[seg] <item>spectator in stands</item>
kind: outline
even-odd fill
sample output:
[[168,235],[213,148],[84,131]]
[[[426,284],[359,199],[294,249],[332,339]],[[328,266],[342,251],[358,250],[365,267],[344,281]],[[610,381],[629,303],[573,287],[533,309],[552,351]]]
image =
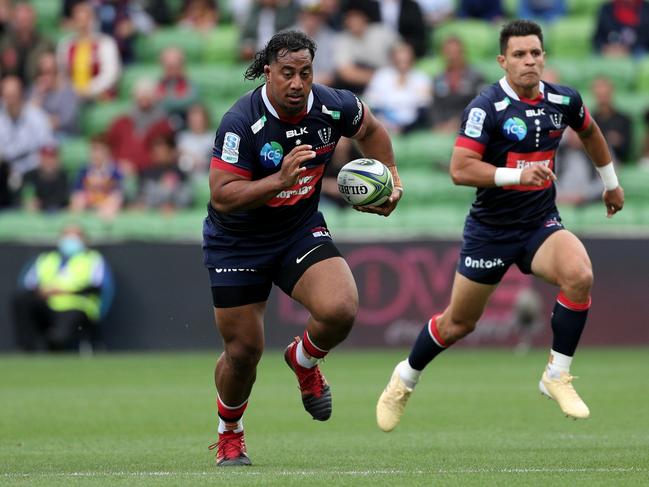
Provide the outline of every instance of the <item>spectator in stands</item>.
[[217,26],[219,19],[219,9],[216,0],[184,0],[178,25],[184,27],[203,32],[208,32]]
[[79,99],[68,80],[58,72],[56,58],[53,53],[44,53],[39,60],[39,71],[30,91],[28,97],[30,103],[41,108],[47,113],[52,131],[58,139],[78,133]]
[[60,70],[68,76],[77,94],[84,100],[92,100],[109,99],[114,96],[114,88],[120,74],[121,66],[119,54],[116,42],[112,37],[96,31],[94,11],[89,1],[83,1],[74,5],[72,9],[72,22],[73,32],[59,41],[57,48],[57,57]]
[[54,50],[54,45],[37,31],[36,24],[36,14],[33,7],[27,2],[21,1],[14,6],[12,21],[9,30],[0,41],[0,72],[2,76],[15,75],[20,79],[24,86],[28,86],[35,77],[38,71],[38,61],[43,53]]
[[162,75],[158,82],[156,95],[162,107],[170,118],[175,126],[180,127],[184,126],[187,110],[190,106],[198,101],[198,89],[190,79],[186,73],[184,54],[182,50],[176,47],[167,47],[160,53],[160,64],[162,68]]
[[207,109],[201,104],[196,104],[189,108],[187,115],[187,129],[178,134],[179,168],[186,173],[204,175],[208,173],[214,141],[214,131],[211,127],[210,119]]
[[107,140],[113,156],[121,170],[128,176],[142,171],[151,165],[151,150],[152,140],[157,136],[165,136],[173,133],[173,128],[163,109],[156,102],[156,83],[147,77],[136,80],[133,90],[133,106],[130,112],[115,119],[110,125],[107,135]]
[[459,128],[461,116],[466,105],[478,94],[484,83],[483,75],[468,65],[465,57],[463,43],[458,37],[450,36],[443,41],[441,52],[445,66],[444,72],[436,76],[433,81],[433,99],[431,116],[434,130],[438,130],[446,132],[456,132]]
[[604,55],[621,56],[633,55],[638,56],[649,52],[649,2],[642,0],[613,0],[604,3],[599,10],[596,28],[593,39],[594,48],[596,52]]
[[583,146],[576,132],[568,128],[558,149],[556,158],[557,162],[555,170],[557,177],[557,202],[561,204],[568,204],[577,206],[600,201],[604,191],[604,187],[590,160],[584,151]]
[[9,204],[15,204],[18,191],[22,184],[22,178],[26,172],[38,166],[40,149],[45,146],[54,144],[54,138],[46,113],[38,107],[23,102],[23,88],[20,79],[15,76],[8,76],[1,81],[2,103],[0,110],[0,164],[5,166],[4,172],[6,176],[6,189],[9,193],[4,195],[5,199],[9,200]]
[[255,53],[262,49],[274,34],[295,24],[299,8],[295,0],[255,0],[250,10],[248,18],[241,32],[240,51],[240,56],[242,60],[247,60],[252,59]]
[[100,317],[101,305],[101,291],[106,274],[106,262],[98,251],[88,248],[83,230],[78,225],[66,225],[59,240],[57,249],[41,253],[29,267],[23,280],[22,287],[13,299],[13,317],[17,344],[23,351],[57,351],[69,349],[78,344],[81,338],[90,334]]
[[303,0],[303,2],[310,3],[316,3],[318,6],[321,13],[325,18],[326,23],[329,27],[331,29],[336,32],[340,32],[343,28],[343,13],[342,4],[345,0]]
[[4,36],[8,32],[11,21],[12,11],[13,9],[12,4],[12,0],[0,0],[0,37]]
[[629,116],[619,111],[614,104],[614,86],[608,78],[601,76],[594,79],[592,83],[592,91],[595,101],[595,106],[592,112],[593,116],[601,130],[614,155],[619,162],[628,161],[631,155],[632,141],[632,122]]
[[457,10],[457,16],[460,18],[473,18],[493,22],[495,22],[503,18],[504,12],[502,5],[501,0],[460,0]]
[[377,5],[377,9],[379,14],[379,21],[398,33],[403,40],[412,46],[414,53],[417,58],[423,57],[427,53],[429,42],[429,28],[425,21],[422,9],[417,0],[370,0]]
[[424,127],[427,121],[427,111],[431,101],[431,79],[424,73],[413,68],[414,60],[414,54],[412,46],[402,41],[394,46],[391,54],[392,64],[377,70],[374,74],[363,97],[374,113],[392,133],[400,133]]
[[73,212],[88,211],[96,211],[101,218],[107,220],[113,219],[121,208],[124,200],[123,189],[123,176],[112,157],[105,136],[97,135],[91,139],[88,165],[80,170],[73,190],[70,208]]
[[552,22],[562,17],[566,14],[566,0],[520,0],[518,8],[518,18],[531,19],[537,21]]
[[318,55],[315,58],[313,63],[314,77],[314,82],[327,85],[332,85],[334,77],[334,52],[335,32],[326,24],[326,16],[322,11],[319,3],[312,3],[303,7],[298,16],[298,23],[289,29],[294,30],[298,30],[302,31],[308,35],[316,42]]
[[192,201],[191,188],[184,173],[179,169],[176,145],[173,135],[156,137],[152,142],[152,165],[141,174],[140,202],[145,208],[154,208],[169,212],[189,206]]
[[24,177],[21,192],[22,207],[30,211],[55,212],[67,208],[70,196],[70,191],[67,172],[62,168],[59,160],[58,149],[57,145],[47,145],[40,149],[40,159],[38,167],[27,172]]
[[333,85],[337,88],[348,89],[357,94],[362,93],[377,69],[390,64],[390,52],[399,39],[398,34],[387,26],[379,23],[370,23],[370,12],[367,4],[356,1],[347,5],[344,14],[344,30],[336,36],[334,60],[336,77]]
[[427,25],[434,27],[451,18],[454,12],[455,4],[453,0],[418,0],[425,18]]

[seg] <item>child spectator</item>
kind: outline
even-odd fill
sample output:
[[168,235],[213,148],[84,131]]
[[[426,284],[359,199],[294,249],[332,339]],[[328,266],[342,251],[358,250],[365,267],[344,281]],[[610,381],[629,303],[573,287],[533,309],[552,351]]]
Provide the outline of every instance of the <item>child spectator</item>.
[[100,217],[107,220],[114,218],[121,208],[124,200],[123,189],[123,176],[112,157],[105,136],[97,135],[91,139],[88,165],[81,170],[75,184],[71,202],[71,210],[77,212],[87,210],[97,211]]

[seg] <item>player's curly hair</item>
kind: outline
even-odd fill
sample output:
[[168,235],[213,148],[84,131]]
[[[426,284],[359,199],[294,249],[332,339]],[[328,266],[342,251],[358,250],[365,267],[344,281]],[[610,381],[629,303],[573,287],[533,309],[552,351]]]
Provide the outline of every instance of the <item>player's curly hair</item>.
[[264,66],[270,64],[287,53],[300,51],[304,49],[309,50],[313,61],[317,47],[314,41],[307,35],[300,31],[290,30],[277,33],[272,37],[261,51],[257,52],[253,61],[247,69],[244,75],[245,79],[254,80],[264,75]]
[[513,20],[504,25],[501,30],[499,42],[500,44],[500,53],[504,55],[507,47],[508,41],[510,37],[523,37],[525,36],[534,35],[538,37],[541,43],[541,47],[543,48],[543,34],[540,25],[530,20]]

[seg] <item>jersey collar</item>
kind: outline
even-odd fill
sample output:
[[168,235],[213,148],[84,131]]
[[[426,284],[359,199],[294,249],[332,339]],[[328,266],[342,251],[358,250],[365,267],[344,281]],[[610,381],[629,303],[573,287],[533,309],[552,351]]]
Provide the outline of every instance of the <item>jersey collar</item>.
[[301,114],[291,118],[287,119],[280,116],[272,105],[269,99],[267,94],[266,85],[264,84],[261,91],[263,101],[265,105],[267,110],[275,117],[283,121],[286,121],[290,123],[298,123],[312,108],[314,99],[313,90],[311,90],[308,96],[307,103],[306,111]]
[[[503,76],[499,82],[500,86],[507,95],[511,98],[518,101],[523,101],[527,103],[533,102],[534,103],[539,101],[537,100],[532,101],[528,99],[521,100],[514,90],[509,84],[505,76]],[[543,98],[544,96],[545,85],[544,85],[543,81],[540,81],[539,86],[540,97]]]

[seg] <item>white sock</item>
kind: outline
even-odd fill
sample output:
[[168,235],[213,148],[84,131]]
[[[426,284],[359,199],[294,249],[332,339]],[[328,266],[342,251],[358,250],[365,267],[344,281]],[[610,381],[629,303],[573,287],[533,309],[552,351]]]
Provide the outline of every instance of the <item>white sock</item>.
[[559,378],[561,373],[564,372],[569,373],[570,367],[573,357],[562,354],[551,349],[551,360],[547,366],[548,375],[552,378]]
[[408,387],[412,389],[416,386],[422,371],[417,370],[412,368],[409,363],[407,359],[397,364],[397,369],[399,376],[405,384]]
[[232,423],[226,423],[223,419],[219,417],[218,433],[221,434],[228,430],[233,431],[236,433],[242,432],[243,430],[243,423],[242,419],[236,422],[236,428],[232,429]]
[[302,341],[299,341],[296,352],[296,358],[299,365],[305,368],[312,368],[318,363],[318,359],[312,357],[305,352]]

